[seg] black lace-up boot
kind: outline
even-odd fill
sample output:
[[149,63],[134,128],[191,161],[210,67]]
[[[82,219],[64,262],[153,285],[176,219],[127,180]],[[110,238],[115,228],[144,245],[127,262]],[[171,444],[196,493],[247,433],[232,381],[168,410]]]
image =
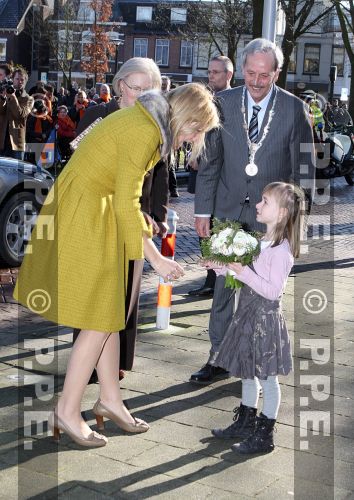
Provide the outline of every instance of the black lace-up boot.
[[274,442],[273,437],[274,427],[276,420],[267,418],[262,412],[256,419],[256,427],[254,433],[246,439],[240,443],[235,444],[231,447],[234,452],[241,454],[250,454],[263,453],[270,452],[274,450]]
[[237,407],[233,410],[235,414],[233,418],[233,422],[230,426],[225,429],[214,429],[211,431],[214,436],[221,439],[238,438],[246,438],[254,432],[256,419],[257,409],[250,407],[241,404],[240,407]]

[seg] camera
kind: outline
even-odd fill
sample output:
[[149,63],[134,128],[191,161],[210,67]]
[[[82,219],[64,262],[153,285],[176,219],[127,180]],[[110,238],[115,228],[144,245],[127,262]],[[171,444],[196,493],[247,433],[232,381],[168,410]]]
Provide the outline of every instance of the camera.
[[5,91],[9,94],[13,94],[15,91],[15,87],[14,89],[13,81],[10,79],[6,78],[0,82],[0,93],[4,92]]

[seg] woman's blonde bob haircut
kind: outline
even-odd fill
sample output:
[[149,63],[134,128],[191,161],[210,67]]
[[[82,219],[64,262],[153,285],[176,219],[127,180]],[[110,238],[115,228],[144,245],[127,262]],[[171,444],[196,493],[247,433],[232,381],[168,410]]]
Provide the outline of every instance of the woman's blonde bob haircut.
[[153,60],[149,58],[137,57],[133,57],[128,60],[124,63],[116,74],[113,79],[112,86],[114,91],[117,96],[121,95],[120,94],[119,82],[134,73],[142,73],[150,75],[152,80],[152,89],[161,89],[161,76],[159,68]]
[[177,149],[180,135],[185,134],[200,133],[200,139],[192,145],[192,149],[191,160],[195,160],[202,152],[204,147],[205,133],[219,126],[219,117],[217,109],[214,103],[212,94],[206,88],[202,83],[190,83],[181,86],[169,92],[167,96],[171,109],[171,115],[170,124],[173,140],[173,149]]

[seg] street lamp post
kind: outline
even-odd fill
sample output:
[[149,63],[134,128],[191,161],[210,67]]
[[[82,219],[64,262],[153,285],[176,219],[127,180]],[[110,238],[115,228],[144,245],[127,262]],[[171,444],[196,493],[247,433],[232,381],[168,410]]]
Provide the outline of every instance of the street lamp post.
[[118,69],[118,62],[119,46],[123,44],[123,42],[122,41],[119,41],[115,42],[115,59],[114,70],[114,74],[116,74]]
[[263,16],[262,31],[262,37],[275,42],[276,32],[277,3],[278,4],[277,0],[264,0]]
[[119,46],[124,44],[124,40],[120,37],[122,37],[125,35],[118,33],[116,33],[115,36],[110,38],[110,41],[115,44],[115,57],[114,70],[114,74],[116,74],[118,69],[118,62]]

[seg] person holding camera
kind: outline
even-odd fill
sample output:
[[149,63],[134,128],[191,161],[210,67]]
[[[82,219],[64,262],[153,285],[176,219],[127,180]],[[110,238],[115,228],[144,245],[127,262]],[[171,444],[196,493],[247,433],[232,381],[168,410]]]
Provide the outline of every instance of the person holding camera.
[[3,82],[11,77],[12,70],[10,65],[6,63],[0,65],[0,86],[1,86]]
[[18,159],[23,160],[25,151],[26,129],[26,124],[27,118],[33,107],[34,99],[25,92],[25,86],[28,80],[27,72],[23,68],[14,70],[12,76],[12,80],[7,79],[0,83],[0,154]]

